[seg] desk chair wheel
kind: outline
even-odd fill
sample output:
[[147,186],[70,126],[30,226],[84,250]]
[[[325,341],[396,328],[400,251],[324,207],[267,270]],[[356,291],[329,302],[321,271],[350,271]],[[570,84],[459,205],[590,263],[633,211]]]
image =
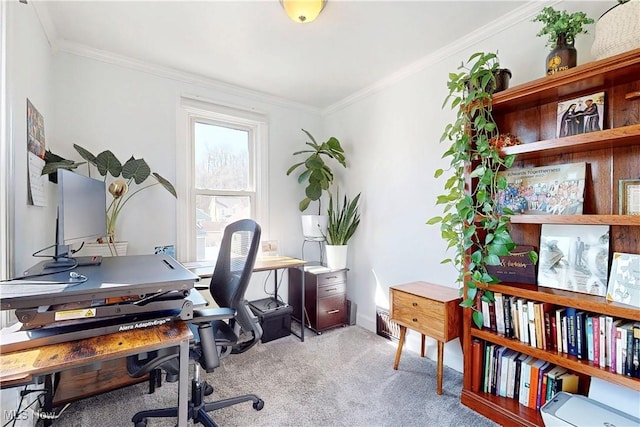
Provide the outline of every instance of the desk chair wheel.
[[147,418],[144,418],[139,421],[135,423],[135,427],[147,427]]
[[[258,411],[262,410],[264,407],[264,402],[262,399],[258,399],[257,401],[253,403],[253,408]],[[137,425],[136,427],[138,427]]]

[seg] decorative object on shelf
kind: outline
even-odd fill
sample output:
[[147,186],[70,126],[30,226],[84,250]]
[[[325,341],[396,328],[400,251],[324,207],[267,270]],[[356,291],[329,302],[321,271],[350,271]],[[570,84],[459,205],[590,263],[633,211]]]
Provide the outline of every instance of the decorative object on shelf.
[[327,0],[280,0],[280,2],[287,15],[294,21],[300,23],[308,23],[314,21],[319,15],[325,7]]
[[577,52],[574,46],[575,37],[579,34],[586,34],[588,31],[583,27],[589,24],[593,24],[594,20],[590,18],[583,12],[575,12],[570,14],[565,11],[557,11],[552,7],[545,7],[533,20],[533,22],[541,22],[545,25],[537,34],[537,36],[548,36],[547,46],[553,46],[553,50],[548,55],[546,61],[546,72],[548,76],[571,68],[577,66]]
[[502,282],[506,282],[518,284],[536,284],[536,266],[529,257],[528,254],[535,251],[534,246],[518,245],[512,250],[510,255],[500,257],[500,264],[487,266],[487,271]]
[[[505,68],[499,68],[494,71],[494,79],[488,82],[484,90],[489,93],[492,94],[508,89],[510,81],[512,74],[510,70]],[[480,89],[478,82],[474,82],[470,79],[466,81],[467,90]]]
[[[497,279],[487,272],[487,265],[500,265],[500,256],[507,256],[515,246],[509,232],[509,211],[505,209],[502,214],[497,213],[498,200],[493,196],[506,188],[506,179],[497,177],[497,171],[513,166],[515,156],[510,155],[502,157],[490,144],[490,140],[500,134],[492,115],[492,95],[487,89],[495,86],[495,72],[500,68],[497,54],[480,52],[471,55],[468,61],[459,67],[460,73],[450,73],[447,85],[449,92],[443,105],[450,104],[457,114],[455,121],[446,126],[440,142],[447,141],[452,143],[442,156],[449,159],[451,175],[443,186],[447,193],[438,196],[436,204],[443,205],[443,215],[430,218],[426,224],[440,224],[442,238],[456,251],[453,257],[445,259],[442,263],[452,263],[459,273],[457,282],[468,289],[462,306],[473,310],[473,318],[476,325],[483,325],[483,314],[476,309],[476,296],[488,301],[494,300],[490,290],[478,292],[478,285],[497,283]],[[471,178],[476,178],[477,184],[470,193],[466,192],[469,167]],[[438,178],[446,172],[442,169],[437,169],[434,176]],[[471,82],[475,90],[468,90],[467,82]]]
[[640,215],[640,179],[625,179],[619,181],[619,210],[621,215]]
[[518,136],[508,133],[500,134],[491,138],[489,142],[492,147],[498,149],[523,144],[522,140]]
[[640,254],[634,254],[613,252],[611,271],[607,288],[607,300],[625,304],[640,308]]
[[609,225],[574,225],[542,224],[541,228],[540,249],[540,261],[538,275],[538,285],[548,287],[601,296],[605,296],[607,288],[609,244]]
[[618,0],[617,4],[603,14],[597,21],[595,25],[595,38],[591,50],[591,54],[597,60],[605,58],[632,50],[640,48],[640,0]]
[[497,191],[498,204],[497,209],[499,213],[507,210],[515,214],[536,215],[569,215],[582,214],[583,210],[586,170],[586,163],[577,163],[553,165],[533,168],[513,169],[498,172],[498,176],[504,178],[507,183],[506,189]]
[[605,98],[605,91],[583,96],[569,100],[563,101],[558,103],[557,112],[557,131],[556,135],[558,138],[597,131],[604,130]]
[[297,177],[298,183],[305,184],[305,197],[299,204],[299,211],[304,212],[313,200],[318,202],[318,213],[311,218],[302,217],[303,235],[310,240],[322,240],[326,231],[327,217],[322,215],[321,200],[324,191],[328,192],[334,178],[333,170],[325,161],[325,159],[335,159],[342,167],[347,167],[343,149],[337,138],[331,137],[325,142],[318,144],[312,135],[307,130],[301,129],[312,141],[304,143],[311,148],[294,152],[293,155],[308,154],[306,159],[291,166],[286,172],[287,176],[300,167],[301,171]]
[[327,233],[325,236],[326,244],[325,246],[327,267],[333,270],[346,268],[347,258],[348,243],[358,227],[360,222],[359,206],[360,192],[352,201],[345,195],[341,207],[339,193],[336,194],[335,208],[334,203],[333,194],[330,193],[328,212],[328,224]]
[[[43,175],[54,173],[60,168],[72,170],[87,162],[88,172],[91,176],[91,169],[89,165],[93,165],[106,182],[109,174],[114,178],[108,186],[108,191],[114,197],[107,207],[107,232],[106,241],[97,242],[111,244],[117,242],[116,235],[117,220],[126,203],[135,195],[142,191],[159,184],[177,199],[176,190],[171,183],[156,172],[152,172],[149,166],[143,158],[137,159],[131,156],[123,165],[110,150],[105,150],[96,156],[81,146],[74,144],[73,146],[80,155],[86,162],[76,162],[65,159],[48,151],[45,157],[46,164],[42,171]],[[151,176],[155,178],[156,182],[141,186]]]

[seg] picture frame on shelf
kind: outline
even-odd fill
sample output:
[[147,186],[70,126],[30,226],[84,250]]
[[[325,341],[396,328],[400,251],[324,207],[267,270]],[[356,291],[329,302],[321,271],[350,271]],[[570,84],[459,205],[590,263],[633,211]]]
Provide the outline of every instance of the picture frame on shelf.
[[609,225],[577,225],[555,224],[542,224],[541,229],[538,280],[538,286],[547,287],[600,296],[605,296],[607,291],[609,247]]
[[619,181],[619,213],[622,215],[640,215],[640,179],[624,179]]
[[640,254],[635,254],[614,252],[612,258],[611,271],[607,288],[607,300],[629,305],[640,308]]
[[604,130],[605,98],[605,91],[596,93],[572,99],[559,102],[557,108],[557,128],[556,137],[559,138],[597,131]]
[[486,265],[487,272],[497,278],[502,282],[525,284],[536,284],[536,266],[529,257],[529,252],[536,250],[533,246],[523,245],[517,245],[508,256],[500,256],[500,265]]
[[504,208],[509,208],[514,214],[533,215],[574,215],[583,213],[586,170],[586,162],[563,164],[531,168],[511,169],[498,172],[498,177],[507,179],[507,188],[498,192],[498,213],[503,213]]

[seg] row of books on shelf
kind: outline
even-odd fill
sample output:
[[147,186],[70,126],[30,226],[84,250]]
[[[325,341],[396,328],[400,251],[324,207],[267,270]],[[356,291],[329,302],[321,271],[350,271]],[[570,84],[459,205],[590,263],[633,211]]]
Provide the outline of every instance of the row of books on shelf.
[[472,391],[489,393],[498,396],[514,399],[524,406],[537,410],[561,390],[571,393],[578,393],[579,376],[565,368],[537,358],[520,353],[506,347],[473,339],[472,346],[473,358],[475,363],[473,372]]
[[577,309],[572,307],[562,307],[551,304],[529,300],[496,292],[493,302],[482,301],[481,308],[483,315],[483,327],[497,333],[540,349],[565,353],[590,362],[602,368],[609,368],[611,372],[640,378],[640,323]]

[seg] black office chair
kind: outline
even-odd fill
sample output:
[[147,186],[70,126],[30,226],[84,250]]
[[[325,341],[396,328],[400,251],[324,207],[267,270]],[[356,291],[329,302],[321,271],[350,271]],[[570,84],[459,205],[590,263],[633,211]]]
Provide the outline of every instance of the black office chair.
[[[251,394],[210,402],[204,402],[204,396],[213,393],[213,388],[204,381],[200,381],[200,367],[211,373],[220,363],[220,359],[231,353],[240,353],[246,351],[258,342],[262,335],[262,329],[257,319],[251,311],[245,298],[245,293],[251,277],[260,241],[261,229],[255,221],[246,219],[235,222],[226,226],[209,290],[213,298],[220,308],[194,310],[194,316],[189,325],[194,335],[190,348],[190,359],[195,366],[188,412],[188,418],[207,426],[217,426],[207,412],[244,402],[251,401],[254,409],[261,410],[265,404],[258,396]],[[130,376],[139,377],[148,373],[154,373],[161,369],[167,372],[167,381],[175,381],[179,373],[178,348],[172,348],[149,353],[146,357],[130,356],[126,362]],[[147,418],[166,417],[177,417],[178,407],[141,411],[134,415],[132,420],[136,427],[144,427],[147,423]]]

